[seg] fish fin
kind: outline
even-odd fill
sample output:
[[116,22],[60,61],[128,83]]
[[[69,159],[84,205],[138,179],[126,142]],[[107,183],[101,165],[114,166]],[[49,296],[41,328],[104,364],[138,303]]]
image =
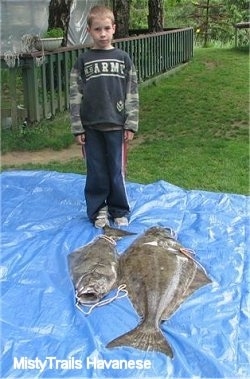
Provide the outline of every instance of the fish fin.
[[107,348],[111,348],[123,346],[130,346],[141,350],[150,351],[157,351],[161,352],[165,354],[171,358],[173,358],[173,353],[172,349],[164,337],[161,331],[153,328],[147,327],[149,326],[144,323],[127,333],[115,339],[108,343]]
[[107,225],[105,225],[103,229],[104,230],[104,234],[109,237],[115,240],[118,240],[124,237],[132,235],[134,235],[137,233],[130,232],[126,230],[121,229],[113,228]]
[[193,280],[185,294],[187,296],[189,296],[194,292],[200,288],[210,283],[212,283],[211,279],[208,277],[205,271],[201,265],[197,270]]

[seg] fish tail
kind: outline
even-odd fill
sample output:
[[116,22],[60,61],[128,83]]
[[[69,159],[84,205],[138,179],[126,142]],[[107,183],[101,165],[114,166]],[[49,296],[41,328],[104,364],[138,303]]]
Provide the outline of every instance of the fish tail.
[[149,327],[145,324],[141,324],[131,331],[115,339],[108,343],[107,347],[110,348],[122,346],[130,346],[141,350],[150,351],[158,351],[163,353],[167,355],[171,358],[173,358],[173,353],[172,349],[161,332],[160,330],[156,330],[155,328]]

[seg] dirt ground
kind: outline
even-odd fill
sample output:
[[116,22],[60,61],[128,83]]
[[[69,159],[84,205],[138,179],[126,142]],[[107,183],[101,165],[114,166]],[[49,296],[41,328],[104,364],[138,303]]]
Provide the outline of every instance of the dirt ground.
[[[1,156],[0,162],[2,166],[8,165],[9,166],[16,165],[14,166],[22,165],[28,163],[42,163],[40,164],[56,161],[62,162],[66,162],[72,159],[77,158],[82,158],[82,151],[80,146],[74,143],[69,148],[57,151],[50,149],[45,149],[38,151],[33,152],[23,151],[15,151],[7,153]],[[144,142],[145,137],[141,135],[142,136],[136,136],[133,140],[129,142],[128,151],[129,151]]]
[[74,158],[82,158],[81,146],[74,144],[68,148],[63,150],[57,151],[50,149],[45,149],[40,151],[34,152],[26,152],[28,151],[21,152],[19,151],[7,153],[1,156],[1,165],[20,165],[28,163],[48,163],[54,161],[66,162]]

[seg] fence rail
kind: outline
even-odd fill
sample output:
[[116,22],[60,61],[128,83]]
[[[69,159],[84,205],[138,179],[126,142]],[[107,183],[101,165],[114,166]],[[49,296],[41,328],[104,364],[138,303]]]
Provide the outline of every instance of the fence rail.
[[[8,127],[8,122],[14,126],[26,119],[30,123],[37,122],[50,117],[69,108],[69,74],[72,66],[81,52],[82,52],[90,46],[79,45],[70,47],[61,48],[53,52],[44,52],[43,56],[40,51],[29,54],[25,54],[16,59],[15,66],[11,68],[8,67],[3,56],[1,56],[2,88],[2,117],[3,127]],[[161,74],[177,66],[189,61],[193,55],[193,28],[185,28],[183,29],[175,29],[153,34],[141,35],[124,39],[115,40],[114,45],[128,52],[132,58],[138,73],[139,82],[143,82],[153,77]]]

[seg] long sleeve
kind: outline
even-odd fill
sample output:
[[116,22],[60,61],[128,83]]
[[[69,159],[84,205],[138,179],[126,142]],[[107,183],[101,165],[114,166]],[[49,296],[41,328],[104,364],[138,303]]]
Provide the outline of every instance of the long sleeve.
[[126,97],[125,102],[125,115],[126,119],[125,123],[124,128],[132,131],[135,132],[138,130],[139,114],[139,98],[138,91],[137,74],[134,66],[133,64],[128,74],[127,89]]
[[82,86],[82,80],[79,72],[77,68],[74,67],[71,71],[70,76],[70,97],[69,101],[70,103],[70,112],[71,128],[72,134],[76,135],[84,133],[84,130],[81,122],[80,115],[80,109],[83,95]]

